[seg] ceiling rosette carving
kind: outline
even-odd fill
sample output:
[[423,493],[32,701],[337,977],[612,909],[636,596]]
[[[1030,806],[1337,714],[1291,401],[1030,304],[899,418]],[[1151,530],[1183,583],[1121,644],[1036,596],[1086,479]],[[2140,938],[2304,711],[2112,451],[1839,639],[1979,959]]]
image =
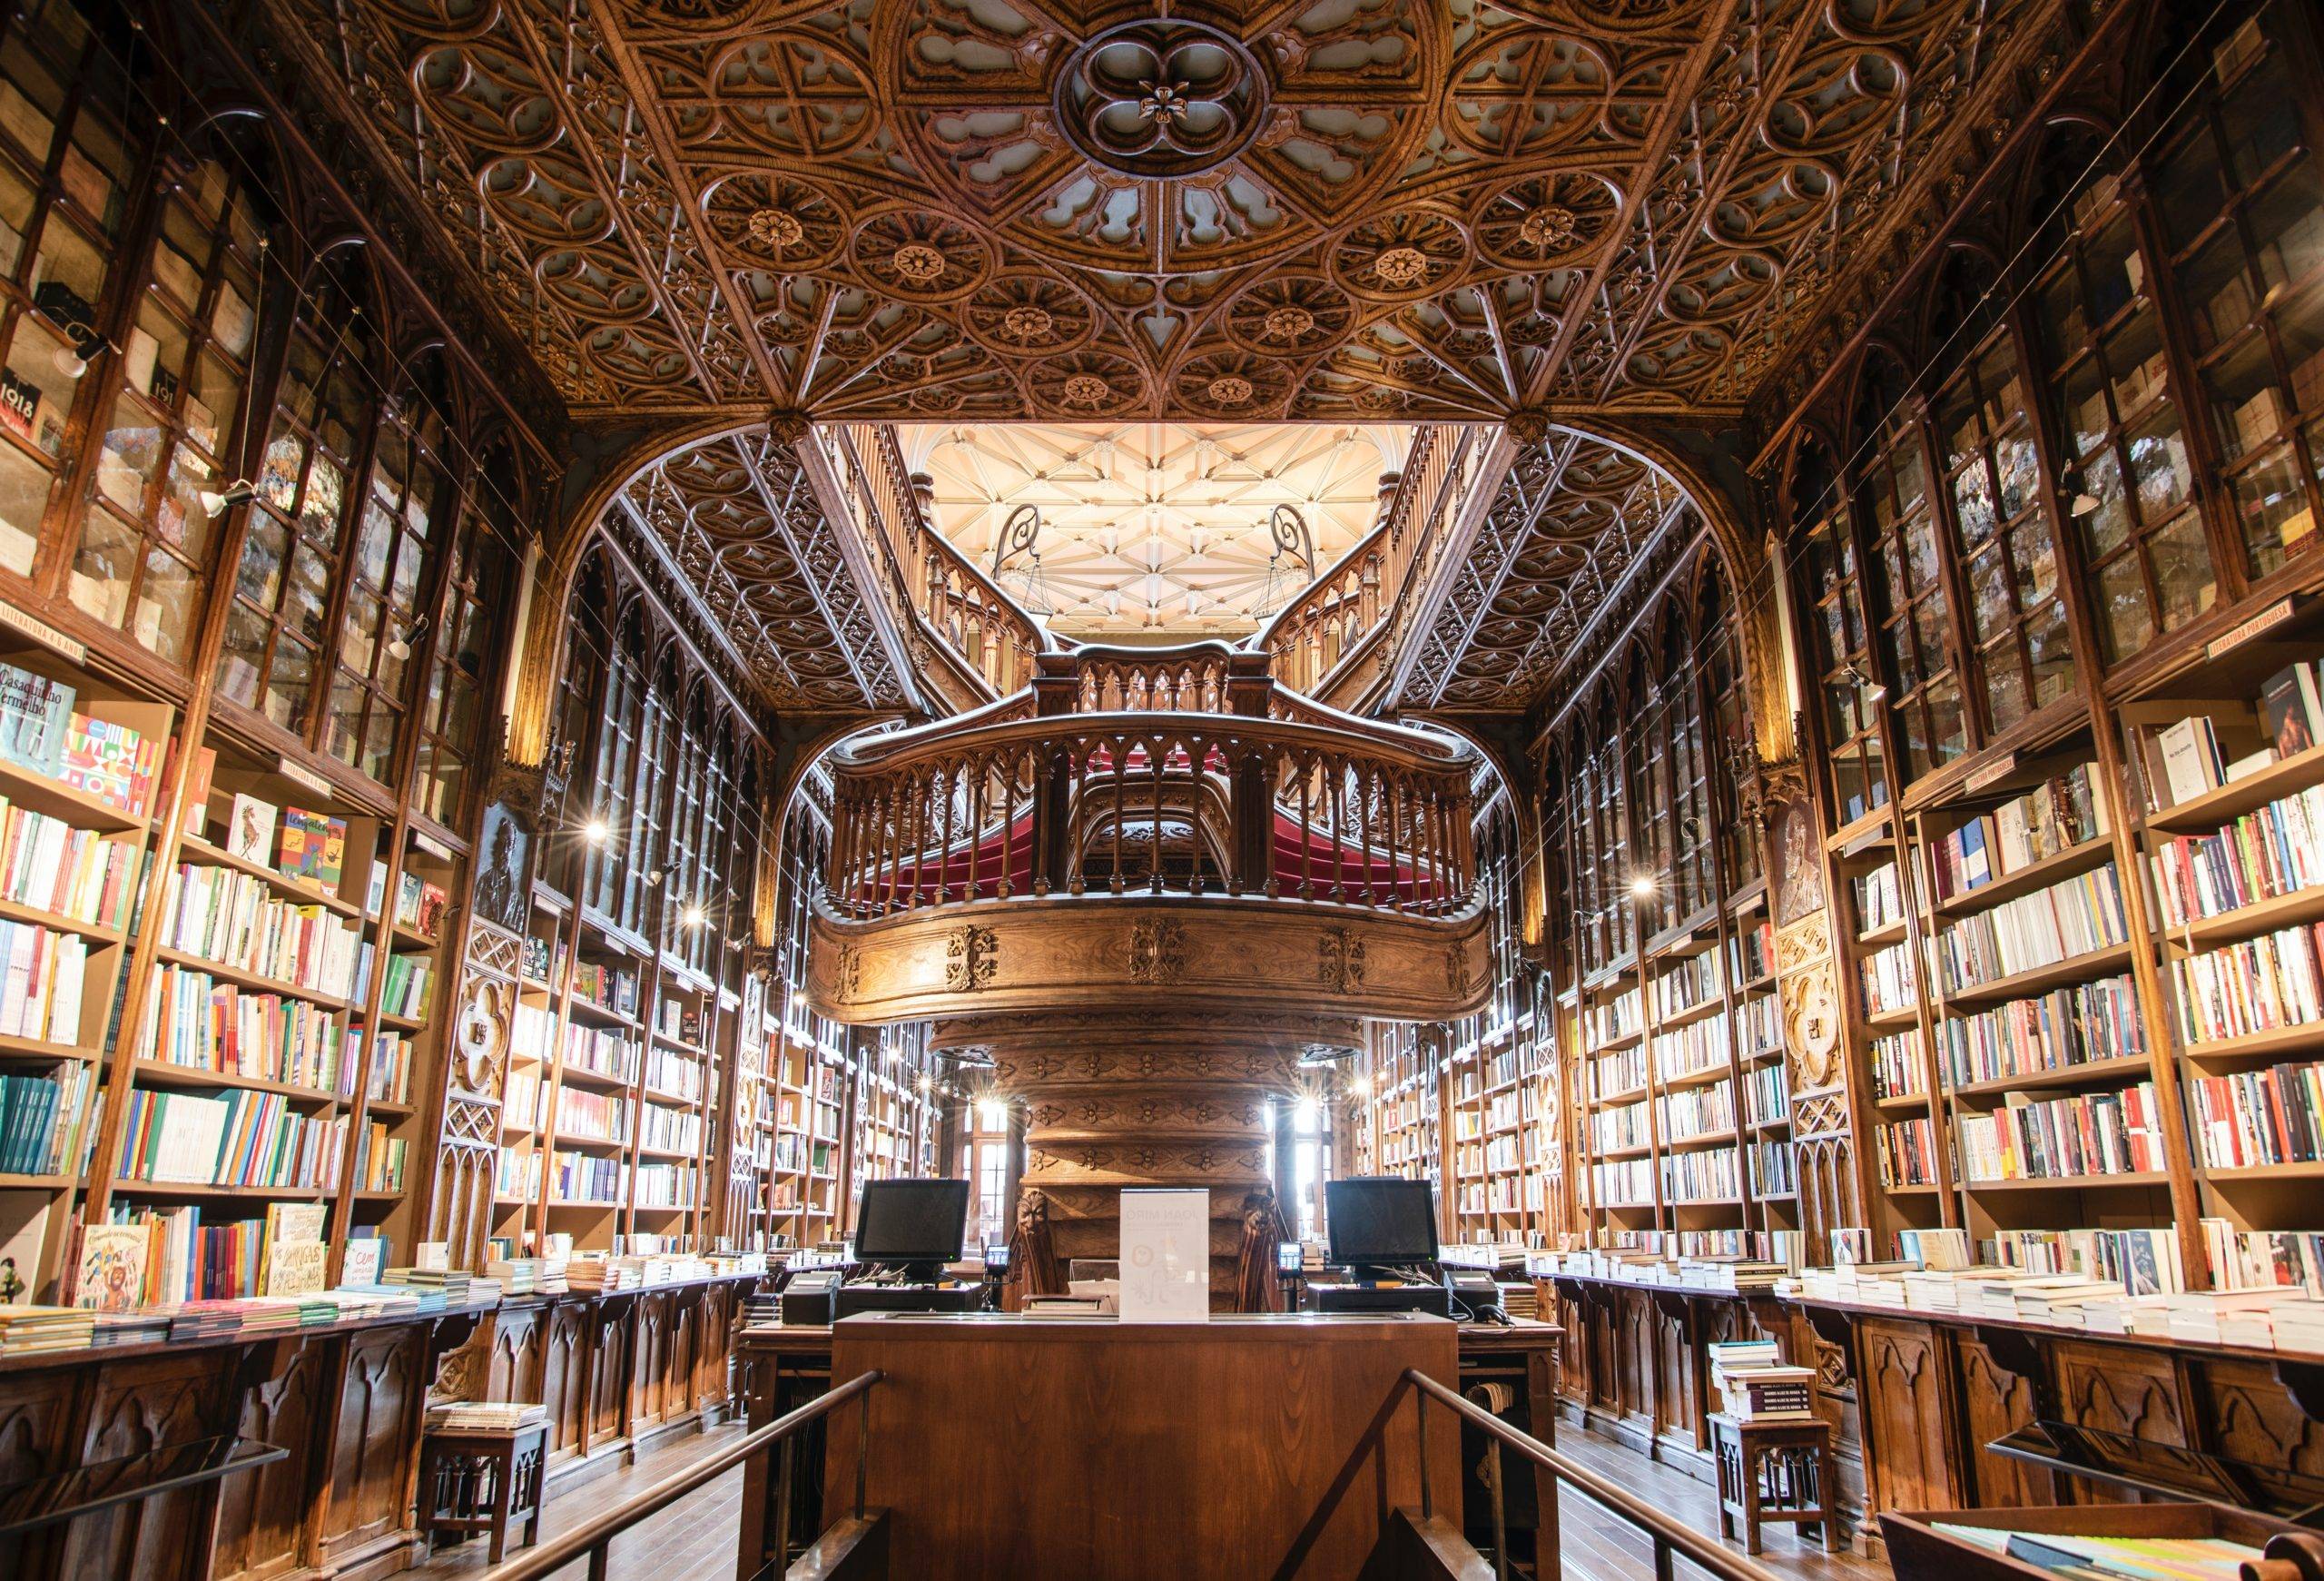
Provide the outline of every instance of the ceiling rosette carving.
[[1486,419],[1535,408],[1739,410],[1831,298],[1895,263],[1886,241],[1935,182],[1978,153],[1970,133],[2043,35],[2068,26],[2062,0],[1325,0],[1194,7],[1029,0],[256,0],[461,258],[476,287],[577,412],[771,402],[816,417]]

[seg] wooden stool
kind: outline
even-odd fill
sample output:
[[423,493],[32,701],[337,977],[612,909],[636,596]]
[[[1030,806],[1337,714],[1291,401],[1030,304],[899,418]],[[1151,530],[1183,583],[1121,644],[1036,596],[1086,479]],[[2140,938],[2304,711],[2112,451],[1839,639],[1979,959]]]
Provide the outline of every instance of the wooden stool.
[[1748,1553],[1761,1552],[1760,1526],[1764,1520],[1818,1526],[1824,1549],[1832,1553],[1837,1546],[1837,1485],[1828,1423],[1821,1419],[1745,1423],[1723,1413],[1709,1417],[1718,1479],[1721,1536],[1732,1538],[1736,1516],[1742,1518]]
[[538,1542],[547,1422],[543,1421],[511,1429],[428,1428],[423,1440],[418,1482],[419,1524],[432,1550],[435,1535],[450,1531],[462,1539],[481,1529],[490,1533],[489,1563],[499,1564],[509,1527],[519,1519],[526,1521],[525,1546]]

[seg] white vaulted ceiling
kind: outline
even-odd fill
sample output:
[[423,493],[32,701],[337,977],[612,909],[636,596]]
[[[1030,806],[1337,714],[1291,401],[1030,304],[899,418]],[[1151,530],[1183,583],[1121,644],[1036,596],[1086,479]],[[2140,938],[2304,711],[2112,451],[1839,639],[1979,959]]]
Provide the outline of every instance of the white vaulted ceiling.
[[1411,434],[1403,426],[1167,424],[1052,425],[947,424],[902,425],[899,430],[909,465],[933,479],[933,525],[960,551],[991,574],[996,540],[1017,509],[1029,503],[1040,512],[1038,576],[1029,553],[1011,553],[997,575],[1001,586],[1061,637],[1098,642],[1243,637],[1313,579],[1310,568],[1275,549],[1269,519],[1279,504],[1297,509],[1313,537],[1316,573],[1327,568],[1372,529],[1377,514],[1380,476],[1401,466]]

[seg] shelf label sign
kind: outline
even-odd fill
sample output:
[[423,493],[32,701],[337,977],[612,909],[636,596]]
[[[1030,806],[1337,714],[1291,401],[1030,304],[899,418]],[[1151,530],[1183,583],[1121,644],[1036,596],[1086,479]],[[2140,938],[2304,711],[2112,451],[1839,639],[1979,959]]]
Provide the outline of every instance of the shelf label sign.
[[86,647],[10,603],[0,602],[0,622],[61,655],[74,663],[85,662]]
[[2287,596],[2267,608],[2250,617],[2207,645],[2205,651],[2206,658],[2214,658],[2289,619],[2293,611],[2293,599]]
[[278,756],[278,771],[286,778],[318,795],[330,796],[334,793],[330,782],[313,770],[286,756]]
[[1205,1190],[1145,1189],[1121,1191],[1118,1316],[1127,1322],[1203,1322],[1209,1319],[1209,1193]]
[[1964,793],[1974,794],[2009,777],[2017,768],[2017,754],[2014,751],[2004,755],[1971,776],[1964,783]]

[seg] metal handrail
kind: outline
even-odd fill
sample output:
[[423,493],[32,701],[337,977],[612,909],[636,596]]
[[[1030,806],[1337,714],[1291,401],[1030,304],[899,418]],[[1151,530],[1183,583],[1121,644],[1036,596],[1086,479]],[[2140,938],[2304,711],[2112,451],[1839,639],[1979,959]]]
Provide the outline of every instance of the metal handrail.
[[[853,1398],[866,1395],[885,1375],[873,1369],[751,1432],[717,1454],[661,1481],[628,1500],[529,1551],[482,1573],[478,1581],[537,1581],[586,1556],[590,1581],[604,1581],[608,1546],[614,1537],[777,1444]],[[856,1513],[862,1515],[864,1492],[862,1460],[868,1448],[868,1420],[859,1428]],[[774,1541],[784,1544],[788,1534],[778,1527]]]
[[[1402,1374],[1420,1399],[1421,1448],[1425,1457],[1425,1401],[1433,1399],[1521,1457],[1549,1470],[1611,1513],[1644,1532],[1653,1543],[1656,1576],[1669,1581],[1674,1550],[1721,1581],[1777,1581],[1773,1572],[1704,1535],[1671,1520],[1666,1514],[1414,1369]],[[1495,1575],[1506,1576],[1505,1534],[1495,1530]],[[1496,1475],[1493,1505],[1497,1528],[1500,1524],[1500,1476]],[[1425,1475],[1422,1484],[1423,1516],[1432,1513]]]

